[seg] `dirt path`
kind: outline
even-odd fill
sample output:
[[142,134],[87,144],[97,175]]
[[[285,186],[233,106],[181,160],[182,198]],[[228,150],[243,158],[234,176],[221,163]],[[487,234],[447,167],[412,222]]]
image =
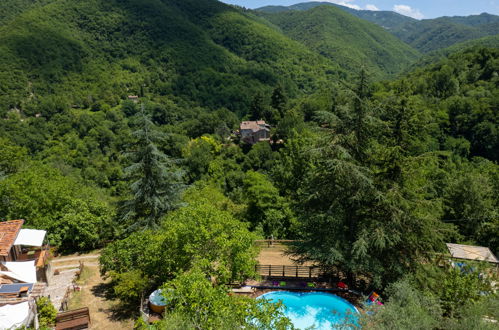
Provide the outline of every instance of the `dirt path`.
[[75,309],[83,307],[88,307],[90,311],[91,321],[91,329],[103,329],[107,330],[122,329],[133,329],[134,319],[127,319],[128,315],[123,315],[118,308],[118,302],[110,299],[108,295],[109,289],[109,280],[103,279],[100,275],[98,264],[90,263],[86,263],[80,278],[77,282],[81,289],[72,293],[69,304],[69,309]]

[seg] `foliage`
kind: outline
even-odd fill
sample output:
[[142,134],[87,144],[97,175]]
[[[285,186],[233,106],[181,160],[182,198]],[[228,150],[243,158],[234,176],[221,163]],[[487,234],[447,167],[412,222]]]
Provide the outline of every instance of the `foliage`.
[[27,149],[18,146],[6,139],[0,137],[0,174],[6,174],[6,175],[14,173],[20,168],[27,159]]
[[[113,240],[102,252],[101,269],[111,277],[115,294],[134,306],[142,294],[163,285],[177,289],[193,306],[182,306],[183,313],[168,312],[166,319],[170,327],[191,328],[207,323],[230,328],[219,315],[242,325],[242,306],[249,303],[227,298],[225,284],[255,276],[255,238],[265,236],[299,240],[295,253],[347,275],[353,288],[362,280],[379,291],[412,273],[412,289],[403,283],[387,290],[386,321],[378,324],[387,328],[388,319],[404,328],[408,322],[436,328],[485,327],[483,318],[470,316],[469,311],[495,316],[485,304],[478,291],[489,291],[478,278],[436,268],[423,273],[419,268],[448,242],[485,245],[497,252],[499,223],[498,132],[498,49],[481,47],[463,49],[469,45],[497,45],[495,37],[461,43],[419,63],[397,79],[369,84],[369,80],[397,73],[420,56],[418,52],[388,34],[405,27],[410,42],[425,51],[494,31],[497,18],[485,15],[417,21],[392,13],[355,11],[329,6],[298,12],[263,14],[211,0],[79,0],[4,0],[0,5],[0,219],[26,219],[27,228],[47,229],[50,244],[66,251],[93,249]],[[272,142],[241,146],[232,132],[245,119],[264,119],[272,124]],[[191,186],[179,200],[180,171]],[[223,310],[213,312],[202,294],[220,304]],[[272,313],[259,314],[252,304],[249,309],[271,323]],[[390,29],[384,30],[349,14],[360,16]],[[291,9],[309,9],[319,4],[310,2]],[[127,96],[138,95],[142,110]],[[195,313],[202,308],[210,318],[206,319]],[[350,79],[362,67],[358,81]],[[407,320],[394,320],[398,313]],[[128,206],[115,211],[115,205]]]
[[139,277],[130,275],[123,277],[119,275],[134,271],[142,271],[144,281],[149,281],[149,286],[159,285],[196,266],[208,276],[212,276],[219,284],[226,284],[235,281],[242,281],[249,277],[254,275],[255,257],[257,252],[253,242],[256,237],[246,229],[245,224],[235,219],[230,212],[223,210],[229,203],[222,201],[212,204],[210,197],[204,194],[191,194],[186,195],[195,199],[185,201],[189,204],[169,214],[163,221],[160,228],[154,231],[141,231],[133,234],[123,240],[112,243],[103,250],[100,259],[102,273],[108,272],[117,283]]
[[386,28],[389,31],[396,29],[409,22],[417,21],[415,19],[390,11],[381,11],[361,10],[355,9],[334,3],[321,1],[311,1],[307,2],[299,3],[289,6],[264,6],[255,10],[268,13],[273,13],[291,10],[308,10],[320,6],[334,6],[354,16],[371,22]]
[[53,305],[48,297],[39,297],[36,301],[38,317],[38,320],[41,327],[49,327],[54,325],[56,319],[57,311]]
[[412,286],[408,280],[402,280],[391,285],[387,288],[386,293],[389,297],[388,301],[385,301],[383,306],[371,305],[373,306],[366,306],[368,313],[361,314],[360,321],[361,328],[374,329],[422,329],[434,329],[439,327],[441,316],[441,312],[438,300],[432,297],[425,296],[422,292]]
[[[325,266],[335,266],[348,274],[351,281],[354,274],[371,274],[377,286],[392,281],[417,265],[429,251],[437,251],[443,247],[444,227],[438,222],[439,212],[438,201],[426,201],[425,188],[427,184],[425,179],[435,165],[431,159],[419,162],[421,167],[415,172],[410,158],[405,158],[395,176],[390,170],[397,162],[385,153],[391,148],[379,142],[384,142],[383,132],[390,137],[397,133],[386,128],[386,124],[376,117],[373,104],[369,101],[365,75],[361,73],[358,84],[351,92],[353,101],[336,107],[334,113],[324,112],[323,132],[311,156],[313,164],[305,177],[304,187],[299,196],[302,201],[302,240],[296,244],[296,255],[306,259],[319,261]],[[394,147],[401,151],[407,147],[398,139]]]
[[391,34],[385,28],[359,18],[354,17],[355,13],[347,13],[343,10],[326,4],[306,11],[287,11],[261,15],[279,27],[289,37],[300,42],[328,58],[332,59],[350,72],[356,72],[360,66],[367,66],[377,78],[397,73],[413,62],[419,56],[418,52]]
[[1,27],[0,36],[1,72],[14,74],[0,74],[2,89],[0,100],[0,113],[2,117],[11,109],[16,108],[32,116],[38,112],[48,118],[71,105],[99,110],[105,105],[113,107],[128,95],[153,96],[164,101],[166,95],[212,109],[224,107],[240,114],[246,113],[253,95],[258,91],[271,91],[279,76],[295,94],[316,89],[321,82],[337,76],[342,70],[334,63],[269,27],[267,23],[235,8],[216,1],[166,1],[156,0],[144,2],[134,0],[118,1],[95,0],[80,2],[58,0],[50,1],[38,1],[36,5],[26,4],[21,0],[17,0],[19,8],[14,1],[9,1],[9,18]]
[[493,294],[493,290],[492,283],[494,279],[493,270],[488,269],[477,263],[468,262],[461,267],[453,267],[447,266],[443,267],[437,267],[432,264],[422,266],[413,276],[413,282],[427,294],[436,297],[439,301],[443,312],[449,317],[460,317],[459,312],[463,311],[462,306],[468,303],[473,304],[477,303],[483,299],[485,295],[489,295]]
[[135,307],[135,304],[140,302],[144,294],[149,287],[150,283],[148,283],[147,279],[144,275],[141,270],[133,270],[123,273],[111,273],[113,280],[113,285],[114,293],[123,303],[128,304]]
[[499,247],[497,238],[499,221],[497,221],[499,209],[496,205],[499,205],[498,194],[498,185],[497,166],[486,160],[477,160],[470,164],[462,164],[454,171],[457,175],[451,177],[445,191],[446,212],[445,219],[455,219],[455,224],[463,235],[479,243],[489,247],[494,251],[499,251]]
[[213,138],[208,136],[203,136],[201,137],[190,141],[183,151],[183,155],[191,177],[191,181],[198,180],[208,173],[210,164],[221,151],[222,145]]
[[175,161],[165,155],[157,148],[156,144],[161,142],[161,136],[155,129],[154,125],[143,109],[138,113],[137,124],[138,128],[133,134],[136,139],[128,157],[132,164],[124,170],[132,182],[130,189],[133,197],[122,204],[122,221],[129,226],[129,230],[135,230],[139,228],[157,228],[160,218],[168,212],[176,208],[182,187],[182,172],[175,168]]
[[278,190],[263,174],[252,171],[248,171],[243,181],[244,186],[243,190],[246,202],[248,206],[246,217],[247,221],[251,224],[252,228],[262,232],[265,237],[284,238],[293,236],[294,227],[296,226],[296,219],[285,198],[281,197]]
[[161,321],[156,327],[162,329],[169,326],[168,320],[172,317],[180,317],[189,320],[189,328],[214,329],[228,329],[236,327],[243,327],[251,329],[288,329],[290,324],[288,319],[284,318],[279,305],[269,304],[262,300],[258,301],[250,298],[233,296],[228,294],[228,289],[222,286],[213,286],[202,271],[195,269],[181,275],[162,286],[164,298],[168,301],[166,316],[166,320]]
[[86,250],[93,249],[101,245],[103,241],[110,239],[115,235],[111,224],[114,211],[102,196],[102,192],[92,187],[87,187],[77,180],[69,176],[64,176],[57,170],[38,163],[32,163],[3,180],[0,186],[0,218],[5,219],[26,219],[26,226],[47,230],[50,244],[59,247],[63,250]]
[[361,315],[360,324],[369,329],[428,329],[432,328],[445,329],[492,329],[496,327],[491,321],[497,318],[497,297],[488,285],[488,292],[484,281],[478,277],[478,271],[472,271],[468,268],[462,271],[458,268],[443,269],[428,263],[413,276],[411,275],[391,284],[385,291],[388,298],[382,306],[372,305],[366,307],[368,313]]

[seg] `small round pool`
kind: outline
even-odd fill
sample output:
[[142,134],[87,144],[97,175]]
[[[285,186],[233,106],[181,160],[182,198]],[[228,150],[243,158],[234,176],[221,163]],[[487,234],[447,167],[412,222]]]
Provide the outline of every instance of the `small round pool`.
[[353,328],[357,323],[358,310],[354,306],[345,300],[335,295],[322,292],[309,292],[303,293],[284,291],[277,291],[266,293],[256,299],[265,299],[274,302],[282,301],[285,308],[284,311],[285,316],[289,318],[295,327],[299,329],[304,329],[312,327],[315,329],[333,329],[340,327],[343,329],[349,325]]

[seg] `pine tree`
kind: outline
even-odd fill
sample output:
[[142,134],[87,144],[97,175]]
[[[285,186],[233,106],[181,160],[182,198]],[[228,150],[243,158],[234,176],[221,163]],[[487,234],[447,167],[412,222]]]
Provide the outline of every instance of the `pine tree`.
[[176,208],[179,204],[179,195],[183,187],[182,179],[183,173],[176,166],[177,161],[167,156],[156,147],[165,135],[157,131],[154,124],[142,105],[141,111],[135,117],[138,129],[132,133],[136,140],[127,156],[132,164],[124,170],[127,176],[132,182],[130,188],[133,197],[123,203],[121,220],[127,225],[129,231],[140,228],[144,229],[157,227],[161,218],[168,212]]

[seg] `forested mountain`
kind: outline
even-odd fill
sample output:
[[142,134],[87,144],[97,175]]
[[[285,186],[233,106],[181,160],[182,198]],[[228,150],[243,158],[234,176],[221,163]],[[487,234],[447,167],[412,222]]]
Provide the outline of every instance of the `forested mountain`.
[[491,15],[485,14],[487,18],[482,21],[479,16],[471,16],[468,18],[461,17],[451,18],[445,17],[441,18],[417,21],[403,25],[399,29],[392,31],[395,35],[415,48],[423,52],[427,52],[451,46],[455,44],[470,40],[478,39],[487,36],[499,34],[499,17]]
[[286,7],[284,6],[265,6],[255,10],[268,13],[274,13],[294,11],[306,11],[316,7],[324,5],[338,8],[360,18],[374,23],[383,27],[403,41],[422,52],[428,52],[447,47],[469,40],[473,40],[487,36],[495,35],[499,33],[499,16],[483,13],[479,15],[444,17],[433,19],[418,20],[389,11],[380,11],[358,10],[335,4],[326,2],[306,2]]
[[[17,108],[30,115],[39,112],[48,117],[50,110],[43,106],[48,101],[64,106],[86,107],[98,100],[114,106],[128,94],[151,93],[158,95],[175,95],[184,100],[212,107],[225,107],[235,112],[243,113],[249,104],[251,97],[256,91],[267,89],[281,82],[291,94],[313,90],[319,82],[338,77],[342,71],[334,63],[279,33],[260,20],[219,2],[210,0],[195,1],[125,0],[100,1],[48,0],[43,3],[26,7],[25,11],[11,19],[0,29],[0,68],[2,83],[0,102],[4,116],[6,109]],[[9,1],[12,12],[17,2]]]
[[[290,323],[275,303],[229,295],[230,286],[256,277],[257,239],[271,238],[293,240],[289,251],[300,261],[312,261],[331,274],[331,281],[345,281],[355,292],[380,292],[386,304],[358,317],[364,329],[442,329],[492,329],[498,319],[497,276],[484,264],[472,263],[461,269],[447,264],[445,242],[486,246],[499,253],[499,53],[496,35],[465,41],[418,59],[419,53],[381,28],[332,6],[264,14],[212,0],[9,0],[1,2],[0,35],[0,220],[25,219],[26,228],[45,229],[51,246],[61,252],[78,252],[101,249],[100,270],[113,280],[106,283],[122,315],[137,319],[136,329],[256,329],[290,329]],[[429,25],[424,39],[412,40],[425,51],[440,43],[495,24],[494,17],[484,16],[438,20],[443,32]],[[136,313],[143,297],[161,286],[169,304],[162,321],[150,326]],[[248,145],[236,131],[243,120],[265,120],[270,126],[270,138]],[[464,33],[447,35],[449,25]]]
[[377,77],[397,73],[414,61],[419,56],[418,52],[402,42],[382,28],[374,24],[355,17],[334,6],[318,6],[306,11],[288,11],[271,14],[262,14],[266,19],[275,24],[288,36],[300,42],[350,71],[363,66],[368,67],[370,72]]
[[362,19],[372,22],[389,30],[395,30],[407,23],[418,21],[417,20],[397,13],[392,11],[382,11],[358,10],[336,4],[329,2],[318,2],[313,1],[309,2],[301,3],[289,6],[266,6],[255,9],[258,11],[268,13],[274,13],[297,10],[304,11],[320,6],[329,6],[338,8]]
[[419,60],[412,64],[409,70],[417,68],[426,65],[438,62],[441,59],[447,57],[451,54],[456,53],[471,48],[476,47],[499,48],[499,35],[489,36],[477,39],[469,40],[455,44],[449,47],[440,49],[426,53]]
[[461,16],[447,16],[441,17],[441,19],[456,23],[470,26],[477,27],[485,26],[499,23],[499,16],[486,13],[483,13],[479,15]]

